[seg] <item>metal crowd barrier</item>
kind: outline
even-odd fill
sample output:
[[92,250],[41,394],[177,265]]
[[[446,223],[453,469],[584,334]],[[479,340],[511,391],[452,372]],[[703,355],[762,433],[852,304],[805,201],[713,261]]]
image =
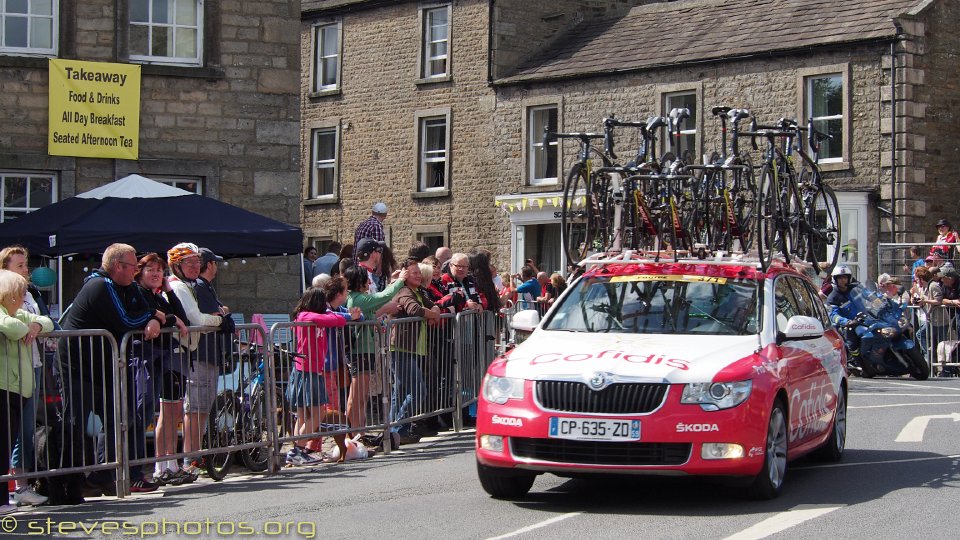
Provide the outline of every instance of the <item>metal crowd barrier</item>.
[[[65,475],[89,474],[101,484],[114,483],[118,493],[122,492],[125,479],[123,432],[126,422],[121,403],[114,397],[121,395],[125,386],[118,362],[118,348],[114,337],[105,330],[61,331],[39,335],[36,346],[42,366],[34,369],[35,382],[31,399],[21,399],[20,430],[11,438],[13,449],[13,474],[0,474],[0,481],[36,479],[42,478],[48,482],[65,482]],[[4,403],[4,413],[10,426],[10,403]],[[15,344],[2,343],[17,348],[27,346],[20,341]],[[0,342],[8,341],[6,337],[0,336]],[[18,394],[22,397],[27,391],[21,390]]]
[[[110,333],[104,330],[56,331],[39,337],[44,356],[35,387],[36,415],[19,414],[40,436],[32,436],[27,429],[20,429],[19,464],[11,474],[0,475],[0,481],[87,475],[98,484],[113,483],[118,497],[128,494],[131,481],[151,476],[156,463],[194,458],[211,463],[224,475],[232,463],[241,463],[251,470],[277,472],[284,457],[283,447],[325,437],[367,432],[382,435],[384,452],[391,452],[390,431],[404,430],[404,425],[448,413],[456,429],[461,429],[463,410],[476,402],[482,377],[494,357],[501,329],[495,313],[473,311],[444,315],[433,324],[422,319],[352,322],[341,328],[321,329],[328,337],[321,377],[295,380],[294,370],[304,370],[304,360],[320,358],[315,349],[321,342],[308,340],[299,348],[296,333],[316,330],[311,323],[277,323],[266,333],[260,324],[237,325],[237,334],[226,335],[211,327],[189,327],[191,338],[177,336],[177,329],[164,329],[157,339],[145,341],[141,331],[127,333],[118,345]],[[319,380],[327,396],[324,408],[292,401],[291,383],[317,385]],[[200,372],[206,372],[208,384],[206,396],[189,394],[197,414],[185,423],[182,400],[173,399],[187,393]],[[349,366],[368,368],[368,376],[349,377]],[[242,332],[251,337],[250,343],[235,339]],[[191,348],[198,335],[207,337]],[[22,442],[40,440],[40,446]],[[364,392],[365,377],[370,383]]]
[[917,332],[917,340],[928,363],[931,367],[931,374],[942,375],[945,370],[950,369],[960,372],[960,341],[958,341],[958,323],[955,307],[932,306],[927,309],[911,306],[909,310],[913,312],[913,324]]

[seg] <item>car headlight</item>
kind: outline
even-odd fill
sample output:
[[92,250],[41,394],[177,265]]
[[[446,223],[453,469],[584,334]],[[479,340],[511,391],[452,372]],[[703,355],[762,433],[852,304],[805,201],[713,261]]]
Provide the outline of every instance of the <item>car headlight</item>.
[[524,380],[515,378],[486,375],[484,380],[482,392],[484,399],[490,402],[502,405],[510,399],[523,399],[524,393]]
[[706,411],[714,411],[734,407],[745,401],[750,395],[752,387],[752,380],[718,383],[688,383],[684,388],[680,403],[689,404],[700,404],[702,409]]

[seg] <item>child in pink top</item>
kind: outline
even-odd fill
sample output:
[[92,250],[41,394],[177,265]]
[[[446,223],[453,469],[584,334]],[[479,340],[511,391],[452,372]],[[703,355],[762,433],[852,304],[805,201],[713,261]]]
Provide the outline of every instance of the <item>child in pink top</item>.
[[[342,328],[346,323],[345,315],[329,310],[345,302],[347,293],[344,286],[342,294],[333,297],[328,306],[325,288],[311,288],[306,291],[293,312],[295,322],[312,323],[308,326],[295,326],[294,331],[300,356],[296,357],[286,394],[291,406],[296,409],[297,422],[294,430],[296,435],[303,436],[317,433],[322,423],[333,424],[344,424],[340,411],[323,407],[329,402],[323,376],[325,358],[327,351],[327,328]],[[300,464],[313,461],[301,447],[295,446],[287,455],[287,463]],[[359,308],[348,314],[352,319],[359,318]],[[339,447],[343,444],[343,435],[334,437]],[[345,449],[341,447],[341,456],[345,455]]]

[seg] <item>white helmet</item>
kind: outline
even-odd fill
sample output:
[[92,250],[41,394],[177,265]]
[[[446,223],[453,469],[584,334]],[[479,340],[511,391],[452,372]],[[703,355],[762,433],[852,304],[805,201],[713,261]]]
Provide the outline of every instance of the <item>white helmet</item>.
[[834,277],[841,276],[852,276],[852,273],[849,267],[845,265],[837,265],[833,270],[831,275]]

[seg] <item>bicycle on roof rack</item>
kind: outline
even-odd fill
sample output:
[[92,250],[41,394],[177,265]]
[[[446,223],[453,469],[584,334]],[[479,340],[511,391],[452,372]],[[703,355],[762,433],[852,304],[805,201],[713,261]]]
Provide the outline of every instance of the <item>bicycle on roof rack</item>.
[[[763,137],[767,141],[758,186],[756,218],[758,250],[763,269],[767,268],[778,251],[789,264],[790,257],[811,263],[821,272],[829,273],[836,264],[839,251],[827,249],[840,237],[839,207],[833,189],[823,183],[817,157],[821,142],[830,137],[814,129],[812,123],[801,127],[795,120],[781,119],[773,126],[760,125],[754,117],[749,131],[741,134],[751,136],[753,146],[757,149],[756,138]],[[795,150],[803,160],[802,174],[797,173],[792,155]],[[803,148],[801,133],[807,132],[807,141],[811,148],[810,155]]]

